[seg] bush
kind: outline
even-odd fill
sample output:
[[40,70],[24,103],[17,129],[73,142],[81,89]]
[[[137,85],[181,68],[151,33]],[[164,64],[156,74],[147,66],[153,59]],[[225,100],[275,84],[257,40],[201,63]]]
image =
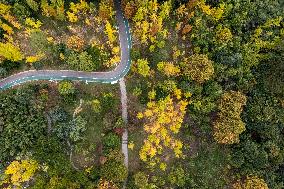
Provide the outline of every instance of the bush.
[[52,136],[48,138],[46,137],[41,137],[36,143],[33,147],[33,158],[42,164],[46,164],[49,168],[48,167],[47,172],[50,176],[62,174],[66,174],[72,170],[71,166],[69,161],[66,161],[68,158],[66,154],[69,149],[65,149],[64,147],[58,138],[54,136]]

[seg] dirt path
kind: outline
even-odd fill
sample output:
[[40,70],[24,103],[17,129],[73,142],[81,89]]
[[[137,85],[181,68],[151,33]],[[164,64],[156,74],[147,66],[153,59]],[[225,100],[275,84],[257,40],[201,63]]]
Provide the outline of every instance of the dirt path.
[[[121,100],[122,114],[122,118],[125,124],[127,125],[128,121],[127,104],[127,93],[124,78],[123,78],[119,80],[120,89],[121,93]],[[127,128],[126,128],[123,133],[122,138],[122,152],[124,155],[124,163],[127,169],[128,169],[128,132]],[[123,188],[127,188],[126,187],[127,180],[125,180]]]

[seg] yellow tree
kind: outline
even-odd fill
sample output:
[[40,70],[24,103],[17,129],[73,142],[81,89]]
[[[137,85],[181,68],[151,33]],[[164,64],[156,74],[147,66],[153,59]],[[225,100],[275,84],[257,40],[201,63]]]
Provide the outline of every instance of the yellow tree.
[[7,60],[15,61],[19,61],[23,59],[23,56],[20,50],[21,49],[15,46],[11,43],[1,43],[0,41],[0,58],[9,59]]
[[256,176],[247,176],[243,181],[239,180],[235,183],[233,184],[233,188],[236,189],[269,189],[268,186],[263,179]]
[[151,72],[147,59],[138,59],[135,63],[135,68],[138,73],[144,77],[150,76],[150,70]]
[[6,33],[5,35],[4,33],[4,38],[8,39],[9,42],[12,42],[13,40],[12,35],[14,32],[12,27],[19,29],[21,28],[21,26],[18,22],[15,17],[11,15],[11,6],[1,3],[0,4],[0,17],[1,17],[8,22],[6,23],[8,24],[4,23],[0,18],[0,26]]
[[159,71],[160,71],[167,76],[178,76],[180,72],[180,68],[172,63],[168,62],[159,62],[157,65]]
[[4,172],[4,180],[2,181],[0,181],[0,185],[3,184],[7,184],[10,186],[7,188],[21,188],[21,185],[24,183],[29,181],[34,175],[37,170],[38,170],[39,166],[37,162],[33,160],[22,160],[18,161],[14,161],[10,163]]
[[69,11],[66,12],[68,20],[71,22],[76,22],[78,21],[78,17],[79,13],[81,13],[86,14],[90,8],[89,4],[85,1],[84,0],[80,0],[80,2],[76,3],[71,2],[70,4],[70,8]]
[[144,126],[144,130],[147,134],[147,137],[144,141],[144,143],[139,153],[141,160],[148,163],[153,166],[160,162],[160,167],[163,171],[165,168],[165,164],[161,162],[161,158],[164,154],[163,153],[166,148],[174,151],[174,155],[178,158],[182,156],[182,142],[174,137],[179,131],[181,127],[186,111],[187,101],[181,100],[177,102],[174,102],[174,99],[169,96],[158,101],[150,101],[147,105],[147,109],[143,112],[138,113],[137,117],[140,119],[144,118],[145,122]]
[[105,26],[105,33],[107,34],[108,38],[108,39],[111,45],[114,41],[115,43],[116,37],[115,35],[116,31],[116,30],[112,28],[112,26],[109,21],[104,22],[106,23]]
[[163,35],[166,33],[166,29],[163,29],[163,24],[164,20],[168,18],[170,13],[171,7],[171,2],[167,1],[160,5],[157,1],[158,0],[138,0],[136,1],[131,1],[127,3],[125,7],[125,11],[128,16],[132,18],[133,22],[133,31],[135,36],[140,40],[142,44],[148,44],[146,43],[150,42],[153,44],[159,42],[156,40],[159,33],[164,38],[168,37],[166,36],[168,35]]
[[229,144],[238,143],[239,141],[239,136],[244,130],[245,132],[245,125],[241,119],[240,115],[243,109],[243,107],[246,103],[246,96],[240,92],[230,91],[224,93],[221,98],[218,107],[219,111],[216,119],[213,124],[214,138],[218,143]]

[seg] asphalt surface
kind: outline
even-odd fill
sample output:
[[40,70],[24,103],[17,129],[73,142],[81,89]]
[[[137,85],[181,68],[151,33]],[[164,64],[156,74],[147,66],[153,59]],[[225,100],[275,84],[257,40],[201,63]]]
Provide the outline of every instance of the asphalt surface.
[[129,26],[128,21],[124,17],[122,12],[120,0],[115,0],[114,5],[116,12],[116,20],[118,25],[119,33],[119,40],[120,44],[121,56],[120,62],[117,67],[113,70],[108,72],[88,72],[68,70],[32,70],[21,72],[3,79],[0,82],[0,90],[4,90],[23,83],[31,81],[44,80],[57,81],[64,80],[68,80],[83,81],[87,83],[90,82],[113,83],[117,83],[119,79],[124,77],[128,72],[130,68],[130,62],[131,64],[130,58],[131,38]]

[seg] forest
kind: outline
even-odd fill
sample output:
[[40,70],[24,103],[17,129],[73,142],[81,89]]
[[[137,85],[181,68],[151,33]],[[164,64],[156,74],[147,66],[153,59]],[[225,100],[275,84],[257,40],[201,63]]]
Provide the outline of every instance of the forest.
[[[284,0],[0,0],[0,188],[7,189],[116,189],[120,188],[137,189],[284,189]],[[35,80],[1,90],[1,83],[7,81],[12,76],[32,70],[38,71],[51,70],[72,70],[81,73],[107,73],[118,68],[124,52],[122,26],[129,30],[130,71],[112,84],[104,82],[91,82],[70,78],[60,80],[44,79]],[[122,10],[124,25],[120,23],[119,11],[116,5]]]

